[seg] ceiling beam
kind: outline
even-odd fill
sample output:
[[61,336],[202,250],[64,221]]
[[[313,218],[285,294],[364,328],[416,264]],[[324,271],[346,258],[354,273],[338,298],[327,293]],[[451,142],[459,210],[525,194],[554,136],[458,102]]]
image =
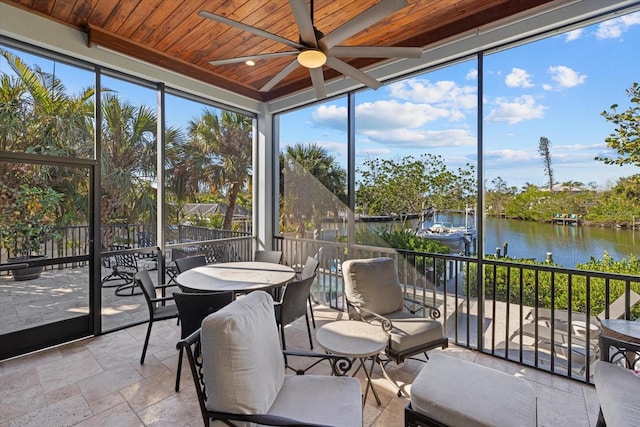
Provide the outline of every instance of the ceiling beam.
[[259,101],[264,101],[263,94],[254,89],[244,85],[237,81],[231,80],[206,71],[201,68],[176,58],[155,50],[151,49],[140,44],[107,31],[93,25],[89,24],[87,29],[88,37],[88,46],[92,47],[96,45],[109,49],[164,68],[204,82],[236,93]]

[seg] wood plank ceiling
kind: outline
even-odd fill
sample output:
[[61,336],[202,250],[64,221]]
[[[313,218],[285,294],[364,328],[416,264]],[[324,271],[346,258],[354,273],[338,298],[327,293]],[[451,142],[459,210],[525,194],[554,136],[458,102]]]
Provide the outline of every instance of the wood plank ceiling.
[[[299,67],[268,92],[258,92],[261,87],[292,61],[291,56],[258,61],[252,68],[243,63],[213,66],[209,61],[236,57],[292,50],[285,45],[199,16],[201,10],[224,16],[298,42],[298,31],[288,0],[6,0],[0,0],[81,30],[87,32],[89,45],[96,44],[261,101],[272,100],[312,86],[307,68]],[[554,0],[408,0],[409,5],[340,43],[344,46],[395,46],[426,47],[435,42],[511,16]],[[379,2],[381,0],[314,0],[314,25],[326,35]],[[360,58],[355,59],[342,58],[345,62],[362,70],[387,59]],[[339,73],[325,66],[323,70],[325,81],[340,77]]]

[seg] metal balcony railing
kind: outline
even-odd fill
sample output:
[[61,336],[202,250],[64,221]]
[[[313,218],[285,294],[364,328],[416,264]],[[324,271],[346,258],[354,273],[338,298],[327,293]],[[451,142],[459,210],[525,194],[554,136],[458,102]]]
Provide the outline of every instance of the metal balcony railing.
[[343,244],[316,240],[277,237],[273,240],[276,248],[283,251],[285,263],[302,266],[307,256],[315,256],[320,262],[318,278],[312,290],[314,299],[335,309],[345,310],[340,264],[347,259],[386,256],[395,259],[406,296],[437,305],[442,314],[440,319],[450,342],[558,375],[590,383],[593,363],[599,358],[600,351],[598,347],[599,320],[606,318],[634,319],[640,316],[640,277],[599,272],[564,269],[548,265],[516,263],[503,260],[489,260],[453,255],[430,254],[396,249]]

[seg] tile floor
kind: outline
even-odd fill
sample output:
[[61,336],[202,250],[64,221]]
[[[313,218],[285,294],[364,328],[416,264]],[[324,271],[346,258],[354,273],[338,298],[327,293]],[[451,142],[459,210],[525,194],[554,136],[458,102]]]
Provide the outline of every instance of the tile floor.
[[[144,425],[165,426],[199,426],[203,425],[195,392],[188,368],[183,369],[182,390],[176,394],[174,386],[177,357],[175,344],[179,337],[179,328],[173,320],[155,323],[144,366],[138,363],[147,325],[140,325],[98,337],[79,341],[10,360],[0,362],[0,427],[17,426],[140,426]],[[452,347],[445,350],[449,354],[520,376],[531,382],[538,396],[539,426],[594,426],[597,418],[598,405],[594,387],[464,349]],[[398,398],[389,383],[374,372],[374,384],[383,403],[379,408],[374,400],[370,395],[364,409],[364,426],[402,426],[407,397]],[[388,369],[391,376],[409,392],[411,383],[423,363],[411,360],[401,366]],[[308,342],[303,318],[287,328],[287,341],[289,348],[307,349]],[[340,317],[341,313],[318,306],[315,311],[318,325]]]

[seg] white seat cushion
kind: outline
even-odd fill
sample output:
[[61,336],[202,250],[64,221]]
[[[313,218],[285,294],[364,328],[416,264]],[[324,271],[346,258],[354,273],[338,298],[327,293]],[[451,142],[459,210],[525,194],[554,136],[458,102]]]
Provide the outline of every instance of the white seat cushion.
[[339,427],[362,427],[362,406],[361,385],[358,379],[350,377],[340,377],[316,375],[287,375],[279,395],[270,410],[268,414],[285,416],[309,423],[323,424]]
[[532,387],[526,380],[483,366],[440,353],[434,353],[416,378],[411,387],[411,404],[414,411],[424,414],[435,420],[452,427],[491,426],[500,427],[537,426],[537,399]]
[[598,361],[595,366],[594,373],[594,382],[600,407],[606,423],[607,427],[632,426],[640,426],[640,378],[637,378],[631,370],[609,363],[602,361]]
[[443,336],[443,328],[441,324],[434,320],[425,319],[403,311],[387,314],[386,317],[392,321],[393,328],[390,332],[390,348],[397,352],[402,352],[408,349],[441,339]]
[[217,312],[206,317],[202,322],[201,337],[203,360],[203,374],[208,398],[206,405],[208,410],[233,413],[266,413],[272,405],[282,386],[284,379],[284,363],[274,316],[273,301],[270,295],[262,291],[255,291],[233,302]]

